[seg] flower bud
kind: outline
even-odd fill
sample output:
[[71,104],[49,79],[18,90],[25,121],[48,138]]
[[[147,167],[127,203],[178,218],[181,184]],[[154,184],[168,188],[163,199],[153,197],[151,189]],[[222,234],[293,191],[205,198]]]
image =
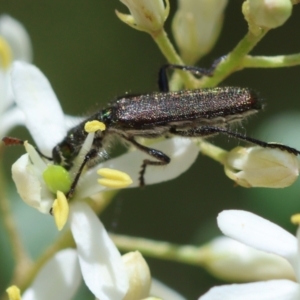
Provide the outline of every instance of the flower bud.
[[136,251],[134,252],[130,252],[122,256],[122,259],[129,278],[129,289],[124,299],[124,300],[135,299],[142,299],[148,297],[149,295],[151,283],[151,276],[149,268],[146,262],[140,252]]
[[184,61],[188,64],[193,64],[200,58],[211,50],[217,39],[221,30],[223,22],[223,13],[227,4],[227,0],[179,0],[178,9],[174,17],[172,25],[173,33],[174,37],[179,48]]
[[220,237],[211,241],[207,246],[207,251],[209,251],[208,259],[206,267],[213,275],[227,281],[246,281],[244,282],[261,280],[280,279],[284,278],[286,279],[295,280],[293,269],[289,263],[283,258],[279,256],[254,249],[230,238],[224,237]]
[[151,33],[158,31],[164,26],[164,23],[169,13],[169,0],[164,1],[162,0],[119,0],[127,6],[131,13],[132,14],[128,15],[115,11],[120,20],[132,27],[138,30],[145,31]]
[[299,174],[299,167],[297,157],[289,152],[278,149],[263,148],[256,146],[248,148],[239,147],[235,148],[228,153],[224,164],[225,168],[225,172],[227,176],[238,184],[244,187],[258,187],[281,188],[289,186],[295,181]]
[[250,26],[250,27],[254,25],[264,28],[269,29],[275,28],[280,26],[284,24],[291,15],[292,11],[292,5],[291,0],[247,0],[243,5],[243,11],[244,15]]

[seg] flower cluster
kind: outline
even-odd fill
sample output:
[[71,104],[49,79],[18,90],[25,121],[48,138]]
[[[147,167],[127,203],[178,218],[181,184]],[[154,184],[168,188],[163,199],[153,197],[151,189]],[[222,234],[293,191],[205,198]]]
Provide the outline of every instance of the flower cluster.
[[[74,171],[67,171],[42,157],[40,152],[49,156],[53,147],[66,135],[68,127],[67,117],[63,113],[56,97],[46,77],[35,66],[22,62],[17,62],[13,64],[12,77],[12,87],[14,92],[16,105],[26,117],[26,124],[39,148],[39,153],[35,148],[26,142],[24,143],[27,154],[22,155],[13,165],[12,172],[17,189],[22,199],[29,205],[44,213],[48,213],[53,206],[54,215],[58,214],[58,220],[66,209],[60,208],[56,214],[54,204],[55,194],[61,190],[67,192],[72,175],[74,179]],[[86,284],[98,299],[122,299],[128,293],[146,296],[149,292],[150,282],[150,273],[145,277],[145,271],[134,271],[133,279],[128,278],[124,269],[124,264],[118,251],[108,236],[103,226],[92,210],[80,200],[111,189],[111,182],[107,183],[108,179],[99,181],[99,173],[108,177],[106,168],[121,170],[134,180],[127,180],[127,185],[133,187],[139,185],[138,175],[141,163],[145,157],[143,153],[135,151],[124,154],[114,159],[108,160],[84,172],[80,178],[80,182],[72,199],[69,221],[71,230],[76,243],[81,271]],[[153,184],[177,177],[191,165],[197,157],[199,151],[197,145],[191,141],[175,138],[155,143],[156,148],[170,154],[173,163],[162,171],[155,168],[149,169],[146,175],[147,184]],[[142,260],[142,265],[147,266],[139,254],[134,254],[134,259],[130,258],[131,263]],[[74,289],[69,289],[67,284],[61,288],[68,290],[71,298],[78,280],[73,279]],[[57,221],[60,229],[67,220],[68,214],[62,220]],[[146,284],[136,279],[137,273],[141,275],[141,280],[147,280]],[[74,165],[75,171],[82,162],[82,158]],[[45,290],[38,283],[37,289]],[[47,176],[50,168],[51,181]],[[135,286],[131,292],[130,282]],[[67,255],[74,255],[70,250]],[[135,289],[142,289],[138,294]],[[75,259],[69,262],[75,264]],[[94,259],[90,256],[94,252]],[[48,184],[54,181],[56,184]],[[129,256],[125,256],[126,262]],[[98,239],[100,243],[95,243]],[[100,267],[95,267],[98,263]],[[90,140],[89,134],[87,140]],[[89,247],[87,241],[91,244]]]
[[[222,232],[231,238],[261,251],[265,252],[269,255],[274,254],[284,258],[292,267],[294,276],[293,280],[285,279],[284,265],[280,268],[281,274],[281,279],[268,280],[268,275],[264,279],[268,281],[263,281],[252,283],[227,285],[213,288],[198,300],[239,299],[299,299],[300,295],[299,274],[299,249],[300,229],[298,229],[296,237],[292,235],[277,225],[252,213],[244,211],[228,210],[219,214],[218,219],[218,225]],[[268,267],[266,259],[262,261],[257,261],[262,269]],[[247,270],[240,268],[241,274]],[[251,262],[255,265],[255,260]]]
[[[152,278],[149,268],[141,252],[133,246],[128,253],[121,255],[112,236],[108,234],[97,214],[107,205],[96,201],[114,193],[119,189],[138,187],[149,158],[148,154],[135,149],[111,159],[102,144],[102,135],[110,125],[106,114],[94,120],[65,115],[49,81],[39,68],[32,64],[32,52],[30,39],[23,25],[4,14],[0,19],[0,134],[4,137],[16,125],[25,125],[32,137],[36,147],[25,141],[5,137],[3,142],[23,144],[26,152],[12,166],[12,177],[20,196],[25,203],[44,214],[52,214],[58,229],[69,233],[73,240],[66,244],[57,246],[40,265],[29,266],[23,273],[29,274],[27,278],[19,281],[22,293],[16,285],[6,289],[10,299],[36,300],[41,299],[72,299],[81,284],[82,279],[94,298],[99,300],[120,299],[130,300],[153,299],[152,295],[166,299],[184,300],[183,297]],[[252,56],[248,54],[268,31],[283,25],[291,17],[293,6],[299,0],[245,0],[242,6],[242,12],[248,25],[248,33],[229,54],[215,63],[209,71],[190,67],[193,74],[187,73],[182,65],[195,63],[214,47],[222,28],[227,0],[180,0],[172,24],[173,36],[180,53],[179,56],[165,31],[164,26],[170,12],[170,0],[120,0],[129,10],[130,14],[116,13],[119,19],[135,29],[149,33],[165,56],[171,67],[181,69],[171,75],[169,84],[170,90],[213,87],[235,71],[248,67],[266,67],[287,66],[292,62],[300,65],[300,55],[273,58]],[[226,280],[252,282],[214,287],[198,300],[221,299],[300,299],[299,273],[299,260],[300,228],[295,237],[275,224],[247,211],[229,210],[220,213],[217,219],[218,225],[226,237],[220,237],[203,246],[206,260],[202,263],[213,275]],[[239,139],[252,142],[258,146],[245,148],[237,147],[228,152],[201,139],[202,120],[186,119],[178,126],[188,138],[168,136],[155,141],[150,146],[157,150],[153,156],[159,157],[160,151],[168,156],[172,162],[161,168],[150,165],[144,176],[147,186],[176,178],[188,169],[197,158],[199,151],[224,165],[225,174],[239,186],[250,187],[284,188],[293,184],[299,175],[298,151],[287,146],[262,142],[227,130],[232,115],[238,119],[243,118],[243,112],[236,111],[226,112],[222,115],[203,117],[203,125],[208,129],[207,135],[215,132],[208,127],[221,126],[215,133],[222,132]],[[169,131],[176,134],[178,120],[168,120]],[[187,259],[192,248],[183,247],[181,253]],[[72,139],[73,144],[58,148],[66,138]],[[155,255],[163,257],[163,249],[157,245]],[[300,218],[297,214],[292,221],[299,226]],[[201,78],[195,77],[200,73],[206,75]],[[89,160],[93,150],[95,155]],[[167,126],[161,123],[154,126]]]

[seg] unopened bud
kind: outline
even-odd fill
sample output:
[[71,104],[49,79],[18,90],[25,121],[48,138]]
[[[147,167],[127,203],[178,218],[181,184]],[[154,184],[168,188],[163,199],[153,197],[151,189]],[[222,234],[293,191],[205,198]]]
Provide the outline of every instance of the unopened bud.
[[278,279],[286,278],[285,279],[295,280],[295,276],[291,265],[283,258],[277,255],[257,250],[227,237],[214,238],[206,247],[208,252],[208,259],[206,263],[206,268],[215,276],[227,281],[238,281],[243,282],[263,280]]
[[227,0],[180,0],[178,5],[179,7],[174,17],[172,26],[174,37],[179,48],[184,61],[188,64],[193,64],[200,58],[211,50],[217,39],[221,30],[223,22],[223,13],[227,4]]
[[124,300],[135,299],[142,299],[148,297],[149,295],[151,283],[151,276],[149,268],[145,260],[141,254],[137,251],[133,252],[130,252],[122,256],[122,259],[126,269],[129,280],[129,289],[124,299]]
[[297,157],[289,152],[278,149],[263,148],[256,146],[248,148],[239,147],[235,148],[228,153],[224,164],[225,168],[225,172],[227,176],[238,184],[244,187],[257,187],[280,188],[290,186],[296,180],[299,175],[299,167]]
[[131,14],[129,15],[121,13],[117,10],[116,13],[120,20],[132,27],[138,30],[145,31],[151,33],[161,30],[167,17],[169,13],[169,0],[164,1],[162,0],[120,0],[123,4],[127,6]]
[[247,0],[243,5],[243,12],[245,17],[249,24],[249,27],[258,26],[267,29],[272,29],[280,26],[284,24],[291,15],[292,11],[292,4],[291,0]]

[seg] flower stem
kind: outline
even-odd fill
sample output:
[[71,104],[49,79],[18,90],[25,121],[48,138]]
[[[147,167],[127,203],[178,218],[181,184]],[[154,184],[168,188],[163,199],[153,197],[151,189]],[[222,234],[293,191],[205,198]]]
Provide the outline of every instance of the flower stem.
[[221,82],[232,73],[243,68],[243,61],[245,57],[256,45],[265,35],[267,32],[267,30],[263,30],[259,35],[255,35],[250,32],[248,32],[245,36],[229,54],[220,62],[216,68],[212,77],[203,77],[199,82],[199,87],[213,87],[217,85]]
[[248,68],[271,68],[288,67],[293,66],[300,65],[300,53],[296,53],[298,54],[285,55],[271,56],[251,56],[249,55],[245,56],[242,62],[243,67]]
[[144,255],[161,259],[174,261],[193,265],[197,265],[204,266],[208,259],[209,253],[206,246],[196,247],[198,246],[186,245],[182,246],[166,242],[156,241],[148,239],[112,234],[110,236],[116,245],[120,250],[125,252],[134,250],[138,250]]
[[228,152],[228,151],[225,150],[212,144],[201,139],[198,143],[198,145],[202,154],[207,156],[222,164],[223,166],[225,158]]
[[[167,34],[163,29],[151,35],[154,40],[158,46],[160,50],[170,64],[184,65],[184,63],[181,58],[176,51],[173,45],[169,39]],[[195,85],[197,81],[189,72],[180,71],[176,70],[175,74],[180,74],[180,78],[179,76],[173,76],[172,80],[170,80],[169,84],[171,88],[171,90],[179,90],[183,82],[187,89],[188,88],[194,88]]]

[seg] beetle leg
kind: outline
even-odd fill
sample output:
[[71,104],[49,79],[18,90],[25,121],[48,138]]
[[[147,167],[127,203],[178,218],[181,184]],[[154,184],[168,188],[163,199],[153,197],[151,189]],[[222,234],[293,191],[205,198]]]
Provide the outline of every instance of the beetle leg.
[[145,185],[145,181],[144,177],[147,165],[160,166],[168,164],[171,160],[167,155],[160,151],[152,148],[147,147],[138,143],[133,137],[129,137],[122,135],[122,138],[134,145],[136,148],[140,150],[157,159],[159,161],[154,161],[147,159],[144,160],[141,166],[140,176],[139,177],[140,185],[141,187]]
[[209,126],[202,126],[197,128],[186,130],[177,130],[176,128],[172,128],[170,129],[170,133],[181,136],[186,137],[200,137],[207,136],[220,133],[241,140],[252,143],[265,148],[274,148],[289,152],[295,155],[299,155],[300,151],[288,146],[277,143],[270,143],[255,139],[239,133],[230,131],[224,128]]
[[69,199],[73,196],[75,189],[77,185],[82,172],[87,163],[94,158],[98,156],[98,152],[97,149],[93,148],[89,150],[85,156],[79,168],[73,181],[69,190],[66,195],[66,198]]
[[185,71],[188,71],[196,75],[207,76],[212,76],[215,69],[220,62],[226,58],[226,56],[223,56],[215,60],[210,68],[202,68],[195,66],[190,66],[171,64],[166,64],[159,69],[158,78],[158,82],[159,90],[162,92],[169,92],[169,86],[167,72],[168,69],[177,69]]

